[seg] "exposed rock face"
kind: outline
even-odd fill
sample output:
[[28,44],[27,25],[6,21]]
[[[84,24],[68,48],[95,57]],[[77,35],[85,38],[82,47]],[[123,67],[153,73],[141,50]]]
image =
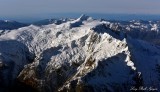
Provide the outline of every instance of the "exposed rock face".
[[[42,27],[35,26],[33,25],[8,32],[0,37],[0,41],[6,42],[10,40],[15,40],[20,43],[24,44],[25,48],[21,45],[17,44],[7,45],[12,46],[16,45],[16,47],[7,47],[10,48],[18,48],[14,51],[7,51],[7,48],[0,49],[0,53],[3,53],[3,49],[7,53],[6,56],[0,57],[0,66],[1,72],[6,72],[6,70],[3,70],[7,61],[2,60],[5,57],[10,58],[9,52],[11,52],[18,57],[20,57],[20,60],[14,56],[12,60],[19,68],[16,67],[10,68],[19,70],[15,71],[10,71],[13,73],[8,73],[15,77],[10,79],[14,80],[16,78],[21,82],[30,86],[40,92],[55,92],[59,91],[64,92],[104,92],[108,91],[111,92],[121,92],[130,91],[131,87],[136,87],[145,86],[149,87],[153,85],[156,88],[160,89],[159,75],[159,71],[160,50],[158,46],[139,40],[134,39],[129,36],[123,31],[119,30],[122,29],[119,25],[116,26],[109,22],[105,21],[95,20],[89,17],[83,15],[79,18],[75,20],[71,20],[64,23],[58,25],[54,24],[47,25]],[[2,45],[7,46],[3,42]],[[9,80],[2,80],[7,82]],[[35,53],[33,55],[29,53]],[[33,57],[35,54],[35,58]],[[1,76],[6,74],[2,74]]]

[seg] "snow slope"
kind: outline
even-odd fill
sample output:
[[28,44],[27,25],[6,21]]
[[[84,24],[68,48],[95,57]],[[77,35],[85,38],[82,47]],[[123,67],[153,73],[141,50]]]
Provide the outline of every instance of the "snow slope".
[[[77,92],[75,91],[86,92],[86,91],[93,92],[104,92],[108,91],[113,92],[121,92],[130,91],[130,88],[134,86],[137,87],[144,86],[148,87],[153,86],[156,88],[160,89],[159,79],[160,67],[160,51],[159,47],[153,44],[140,40],[134,39],[121,30],[110,22],[101,20],[96,20],[84,15],[79,18],[74,20],[70,20],[61,24],[52,24],[41,26],[30,25],[30,26],[17,29],[18,30],[13,30],[0,36],[0,54],[0,73],[0,77],[5,78],[6,75],[10,74],[15,77],[9,79],[13,81],[16,77],[20,81],[36,89],[41,92],[70,91]],[[13,71],[3,69],[3,67],[8,66],[8,62],[13,62],[14,64]],[[4,81],[9,83],[7,79],[2,79],[0,82]],[[22,69],[23,65],[25,67]]]

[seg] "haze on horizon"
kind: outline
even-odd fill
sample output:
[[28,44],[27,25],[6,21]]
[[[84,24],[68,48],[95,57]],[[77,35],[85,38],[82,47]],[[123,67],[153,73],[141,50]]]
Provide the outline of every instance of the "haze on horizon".
[[29,17],[27,18],[39,17],[43,18],[50,16],[49,14],[60,13],[93,13],[110,14],[114,13],[115,14],[160,14],[160,0],[141,0],[137,1],[133,0],[92,0],[1,0],[0,3],[0,18],[18,18]]

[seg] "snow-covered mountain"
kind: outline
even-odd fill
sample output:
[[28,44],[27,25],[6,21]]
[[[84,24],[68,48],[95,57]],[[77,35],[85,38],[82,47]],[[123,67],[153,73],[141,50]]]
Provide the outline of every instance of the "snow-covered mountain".
[[151,43],[158,45],[160,45],[160,40],[159,42],[160,36],[160,21],[149,21],[137,20],[134,20],[130,21],[116,21],[112,22],[113,24],[111,25],[113,25],[122,31],[122,30],[124,31],[133,38],[135,39],[139,39],[144,40]]
[[[151,87],[155,90],[160,90],[160,49],[159,45],[152,43],[148,39],[144,40],[141,38],[134,39],[134,32],[130,31],[133,26],[127,26],[133,23],[127,23],[127,25],[118,22],[116,23],[103,20],[96,20],[87,16],[83,15],[79,18],[74,20],[69,20],[63,23],[57,24],[55,23],[42,26],[38,26],[32,25],[14,30],[12,30],[0,36],[0,91],[8,91],[7,87],[14,87],[17,81],[29,86],[36,90],[40,92],[58,92],[56,91],[69,92],[130,92],[133,87],[137,88],[142,87],[147,87],[146,91],[149,91],[149,87]],[[134,27],[140,23],[133,22],[136,23]],[[16,91],[18,90],[12,88]]]
[[47,19],[41,20],[33,23],[31,24],[40,26],[44,25],[53,24],[53,23],[58,25],[68,21],[73,19],[64,18],[60,18],[62,19]]

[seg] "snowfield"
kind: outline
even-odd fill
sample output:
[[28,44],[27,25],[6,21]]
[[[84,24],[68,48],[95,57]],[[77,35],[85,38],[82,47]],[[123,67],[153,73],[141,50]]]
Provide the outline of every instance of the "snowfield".
[[[102,20],[96,20],[83,14],[80,18],[73,20],[64,21],[61,23],[56,24],[56,23],[46,25],[38,26],[32,25],[9,31],[0,35],[0,84],[0,90],[4,91],[9,90],[3,88],[14,85],[16,79],[17,80],[35,89],[40,92],[54,92],[61,91],[65,92],[69,91],[78,92],[130,92],[131,87],[135,87],[138,88],[142,86],[147,87],[151,87],[151,86],[160,90],[160,49],[158,41],[159,33],[154,38],[146,32],[138,30],[143,28],[150,27],[149,25],[142,25],[141,22],[134,22],[126,23],[129,25],[125,25],[125,23],[113,23],[108,21]],[[158,32],[159,24],[153,24],[150,29],[151,31]],[[136,37],[137,34],[148,35],[144,37],[140,36]],[[138,32],[134,31],[136,28]],[[155,42],[152,43],[153,39]]]

